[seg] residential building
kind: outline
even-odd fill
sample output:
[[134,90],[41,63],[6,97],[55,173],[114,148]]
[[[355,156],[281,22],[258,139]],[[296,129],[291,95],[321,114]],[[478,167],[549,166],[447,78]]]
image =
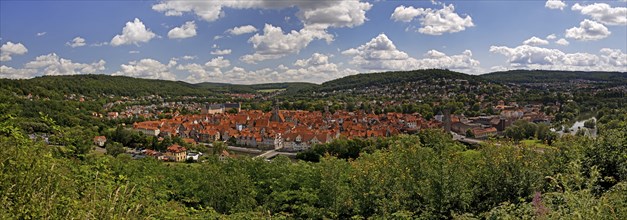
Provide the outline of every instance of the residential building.
[[107,138],[104,136],[95,136],[93,140],[95,145],[99,147],[104,147],[105,143],[106,145]]
[[170,146],[167,148],[166,156],[169,158],[167,159],[178,162],[185,161],[187,158],[187,149],[177,144],[174,144]]

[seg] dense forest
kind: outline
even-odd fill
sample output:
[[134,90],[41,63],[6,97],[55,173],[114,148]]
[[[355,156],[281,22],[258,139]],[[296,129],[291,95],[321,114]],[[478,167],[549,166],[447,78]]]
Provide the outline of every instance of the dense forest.
[[94,97],[105,95],[130,96],[164,95],[181,96],[185,95],[204,96],[210,95],[210,91],[196,88],[194,85],[178,81],[155,80],[134,78],[122,76],[94,75],[77,75],[73,76],[44,76],[31,79],[18,80],[0,79],[0,86],[4,89],[17,93],[19,95],[28,95],[29,93],[43,97],[62,99],[65,94],[73,94]]
[[627,84],[627,73],[623,72],[594,72],[572,71],[559,71],[537,70],[510,70],[512,71],[496,72],[480,75],[480,77],[502,83],[561,83],[573,80],[586,80],[600,82],[604,82],[612,84]]
[[484,81],[479,77],[447,70],[435,69],[426,69],[424,70],[404,71],[360,74],[349,76],[334,80],[329,81],[322,84],[317,89],[317,91],[329,91],[347,89],[359,88],[394,84],[406,82],[411,82],[425,80],[425,81],[442,78],[444,79],[476,81]]
[[200,97],[211,96],[219,96],[226,92],[229,93],[256,93],[261,90],[272,89],[278,89],[296,92],[304,88],[310,88],[316,85],[309,83],[279,83],[248,85],[241,85],[221,83],[207,83],[191,84],[179,81],[156,80],[144,79],[121,76],[97,75],[77,75],[73,76],[44,76],[31,79],[13,80],[15,79],[0,79],[0,87],[5,92],[13,93],[25,96],[29,94],[54,99],[61,99],[64,95],[71,94],[81,95],[91,97],[96,97],[106,95],[139,97],[151,95],[170,96],[196,96]]

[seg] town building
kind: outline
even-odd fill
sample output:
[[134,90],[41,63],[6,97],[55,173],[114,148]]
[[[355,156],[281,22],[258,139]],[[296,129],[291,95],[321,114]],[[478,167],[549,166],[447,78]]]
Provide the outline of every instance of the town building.
[[105,143],[106,145],[107,138],[104,136],[95,136],[93,140],[95,145],[99,147],[104,147]]
[[167,148],[167,151],[165,155],[168,160],[170,161],[174,161],[178,162],[185,161],[187,158],[187,149],[177,144],[173,144]]

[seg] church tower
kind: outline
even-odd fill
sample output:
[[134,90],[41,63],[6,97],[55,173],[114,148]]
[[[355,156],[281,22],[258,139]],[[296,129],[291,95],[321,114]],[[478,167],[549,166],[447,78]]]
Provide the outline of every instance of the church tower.
[[451,132],[451,117],[450,110],[448,109],[444,109],[444,127],[446,132],[449,133]]
[[275,100],[274,105],[274,109],[273,107],[272,114],[270,120],[270,121],[283,123],[284,122],[285,122],[284,116],[280,113],[278,101]]

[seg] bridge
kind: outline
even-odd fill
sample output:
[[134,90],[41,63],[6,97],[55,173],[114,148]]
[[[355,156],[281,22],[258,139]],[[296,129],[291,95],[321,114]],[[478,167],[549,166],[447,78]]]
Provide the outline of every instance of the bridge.
[[254,157],[255,158],[261,158],[270,159],[275,157],[278,155],[292,156],[296,156],[296,153],[282,152],[276,151],[280,149],[280,148],[278,149],[270,150],[263,153]]
[[470,138],[457,134],[453,132],[450,133],[453,135],[453,140],[461,142],[466,144],[473,145],[478,145],[484,142],[485,141],[477,139],[471,138]]
[[[253,148],[249,148],[232,146],[227,146],[227,149],[233,151],[246,153],[251,154],[260,154],[254,157],[255,158],[261,158],[270,159],[275,157],[278,155],[284,155],[289,157],[293,157],[297,155],[296,153],[284,152],[277,151],[281,149],[281,148],[270,150],[265,152],[261,150]],[[208,143],[200,143],[207,146],[213,147],[212,144]]]

